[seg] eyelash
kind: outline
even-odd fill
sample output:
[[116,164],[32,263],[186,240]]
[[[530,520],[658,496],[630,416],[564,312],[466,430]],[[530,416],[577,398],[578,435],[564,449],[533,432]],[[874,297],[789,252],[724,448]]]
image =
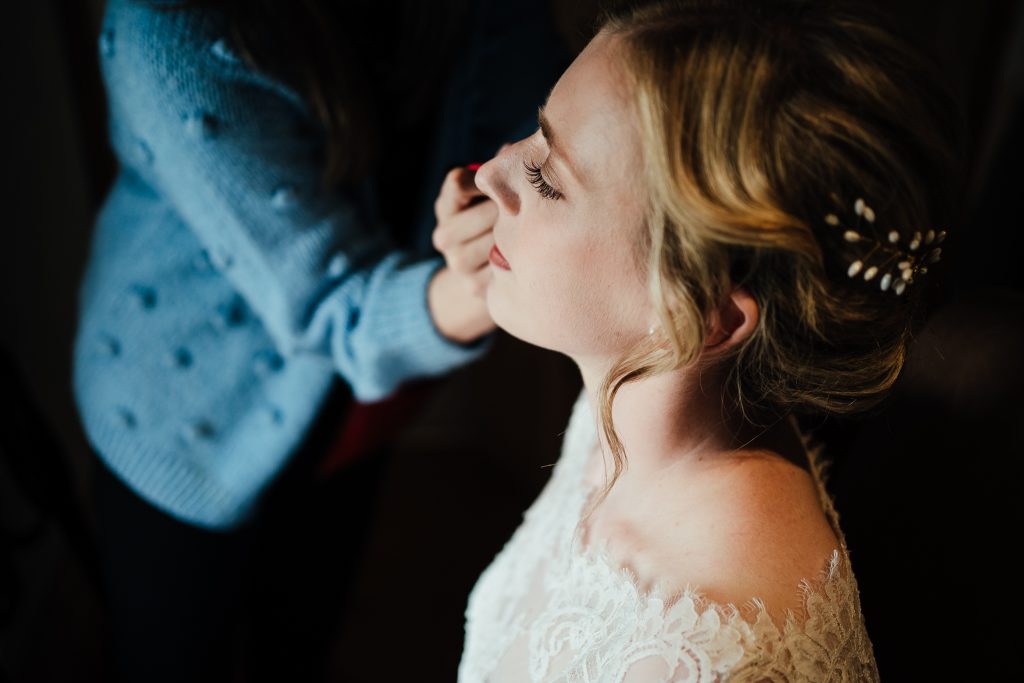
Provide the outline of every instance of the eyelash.
[[562,193],[554,188],[546,182],[541,173],[541,168],[523,160],[524,166],[528,180],[536,189],[539,195],[546,199],[558,200],[563,197]]

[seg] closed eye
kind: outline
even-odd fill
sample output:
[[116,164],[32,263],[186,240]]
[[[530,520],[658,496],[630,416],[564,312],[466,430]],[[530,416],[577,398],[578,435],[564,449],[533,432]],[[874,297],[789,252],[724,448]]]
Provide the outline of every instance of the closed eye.
[[529,182],[537,191],[540,196],[546,199],[557,200],[563,198],[563,194],[548,183],[544,178],[541,172],[541,167],[533,164],[524,160],[524,168]]

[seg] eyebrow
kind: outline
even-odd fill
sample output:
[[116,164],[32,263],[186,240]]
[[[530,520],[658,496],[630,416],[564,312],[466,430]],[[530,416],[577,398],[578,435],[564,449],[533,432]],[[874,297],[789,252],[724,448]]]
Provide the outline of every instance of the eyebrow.
[[549,121],[544,112],[544,107],[543,105],[538,108],[537,118],[542,135],[545,139],[547,144],[553,155],[556,155],[561,162],[563,166],[567,168],[574,179],[578,182],[580,181],[579,175],[569,161],[568,157],[562,152],[561,147],[557,145],[555,136]]
[[554,148],[555,144],[555,138],[549,122],[545,115],[543,106],[538,107],[538,122],[543,136],[546,140],[549,147]]

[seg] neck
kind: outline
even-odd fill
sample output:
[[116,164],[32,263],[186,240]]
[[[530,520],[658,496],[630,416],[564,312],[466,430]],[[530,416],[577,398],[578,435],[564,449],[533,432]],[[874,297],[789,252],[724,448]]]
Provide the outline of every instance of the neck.
[[[772,420],[760,426],[749,424],[736,413],[724,412],[721,404],[722,386],[721,373],[707,369],[685,368],[623,385],[612,403],[613,426],[625,449],[630,476],[645,479],[669,467],[698,469],[740,455],[739,449],[767,449],[793,454],[795,436],[786,420]],[[605,457],[610,463],[611,450],[604,436],[597,392],[610,366],[606,363],[591,363],[575,359],[582,374],[592,413],[597,421],[599,441]]]

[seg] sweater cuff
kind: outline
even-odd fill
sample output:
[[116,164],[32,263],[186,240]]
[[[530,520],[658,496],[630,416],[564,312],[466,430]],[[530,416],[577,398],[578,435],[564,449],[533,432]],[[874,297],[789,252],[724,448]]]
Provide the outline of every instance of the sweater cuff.
[[434,274],[444,266],[444,259],[438,258],[377,272],[380,277],[372,287],[376,305],[372,307],[374,318],[367,332],[372,332],[369,342],[377,345],[377,381],[353,387],[354,396],[363,403],[384,399],[405,380],[442,375],[483,355],[493,343],[496,333],[490,332],[469,343],[460,343],[446,337],[437,329],[429,309],[428,288]]

